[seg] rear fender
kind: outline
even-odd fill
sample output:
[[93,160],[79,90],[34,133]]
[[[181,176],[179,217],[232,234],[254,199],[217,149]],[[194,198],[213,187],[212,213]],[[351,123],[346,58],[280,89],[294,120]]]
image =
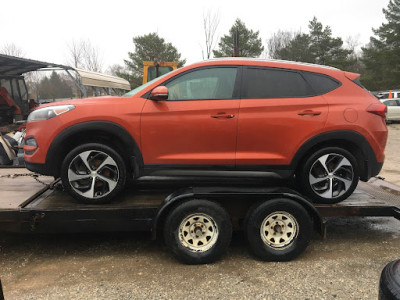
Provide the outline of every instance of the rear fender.
[[171,210],[182,203],[195,199],[203,199],[217,202],[226,208],[229,208],[230,202],[234,199],[244,201],[248,208],[250,203],[256,202],[269,201],[278,198],[285,198],[297,202],[305,208],[313,220],[315,230],[323,237],[325,236],[325,225],[321,216],[316,208],[311,203],[296,192],[290,189],[282,187],[268,188],[245,188],[223,187],[191,187],[189,188],[181,189],[171,194],[160,204],[152,225],[152,236],[154,240],[157,236],[157,232],[168,214]]

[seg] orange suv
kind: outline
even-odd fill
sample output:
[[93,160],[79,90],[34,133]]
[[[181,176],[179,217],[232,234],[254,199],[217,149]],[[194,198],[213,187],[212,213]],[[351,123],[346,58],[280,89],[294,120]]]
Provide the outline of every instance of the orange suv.
[[145,84],[120,97],[107,97],[73,100],[44,105],[29,115],[24,148],[26,165],[29,170],[43,174],[61,178],[64,186],[75,198],[87,203],[102,203],[110,201],[117,193],[123,189],[128,178],[132,179],[151,174],[155,171],[188,170],[198,173],[205,170],[239,172],[243,171],[274,172],[284,177],[295,177],[304,194],[318,203],[334,203],[344,200],[354,191],[359,179],[365,181],[380,172],[384,159],[384,150],[387,139],[387,129],[385,123],[386,106],[382,104],[359,83],[359,75],[328,67],[290,62],[228,58],[197,63],[174,71]]

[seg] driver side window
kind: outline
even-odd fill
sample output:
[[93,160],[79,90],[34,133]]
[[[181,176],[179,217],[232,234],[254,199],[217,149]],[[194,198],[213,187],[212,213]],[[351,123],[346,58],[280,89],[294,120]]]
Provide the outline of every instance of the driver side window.
[[195,70],[195,71],[187,73],[171,81],[165,85],[168,89],[169,95],[167,100],[202,100],[225,99],[232,99],[233,95],[237,71],[237,68],[231,67],[220,67],[218,68],[212,68]]

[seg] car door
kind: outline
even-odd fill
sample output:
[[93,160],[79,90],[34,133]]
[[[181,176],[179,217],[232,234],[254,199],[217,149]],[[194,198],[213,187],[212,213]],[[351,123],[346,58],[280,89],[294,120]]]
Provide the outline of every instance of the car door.
[[399,121],[400,119],[400,100],[395,100],[395,106],[393,106],[394,118],[393,120]]
[[168,99],[164,101],[147,100],[144,106],[141,117],[141,146],[145,165],[170,165],[174,166],[191,165],[199,166],[220,165],[234,165],[237,133],[237,124],[240,100],[235,91],[235,86],[239,68],[226,66],[215,66],[194,69],[179,75],[163,83],[168,89]]
[[242,91],[242,96],[238,124],[238,139],[236,161],[238,168],[246,168],[251,166],[258,167],[262,165],[288,165],[299,147],[308,139],[321,131],[325,124],[328,112],[328,104],[322,96],[313,96],[312,88],[306,81],[302,72],[283,69],[256,67],[250,67],[244,68]]
[[397,100],[392,99],[384,101],[384,103],[387,107],[387,111],[386,118],[388,121],[399,120],[400,120],[400,110],[399,101]]

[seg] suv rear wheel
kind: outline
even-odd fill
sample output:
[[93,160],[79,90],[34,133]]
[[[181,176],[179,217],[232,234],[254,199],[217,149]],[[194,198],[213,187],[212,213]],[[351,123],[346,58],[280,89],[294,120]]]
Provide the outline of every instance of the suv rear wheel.
[[336,147],[329,147],[318,150],[310,156],[300,168],[299,179],[301,187],[306,195],[317,203],[333,204],[344,200],[350,196],[356,187],[359,179],[359,173],[357,161],[353,155],[348,151],[344,149]]
[[63,161],[61,169],[61,177],[64,188],[75,198],[80,201],[89,204],[93,204],[106,203],[112,200],[124,187],[126,179],[126,168],[122,158],[115,150],[108,146],[97,143],[87,143],[79,146],[70,151]]

